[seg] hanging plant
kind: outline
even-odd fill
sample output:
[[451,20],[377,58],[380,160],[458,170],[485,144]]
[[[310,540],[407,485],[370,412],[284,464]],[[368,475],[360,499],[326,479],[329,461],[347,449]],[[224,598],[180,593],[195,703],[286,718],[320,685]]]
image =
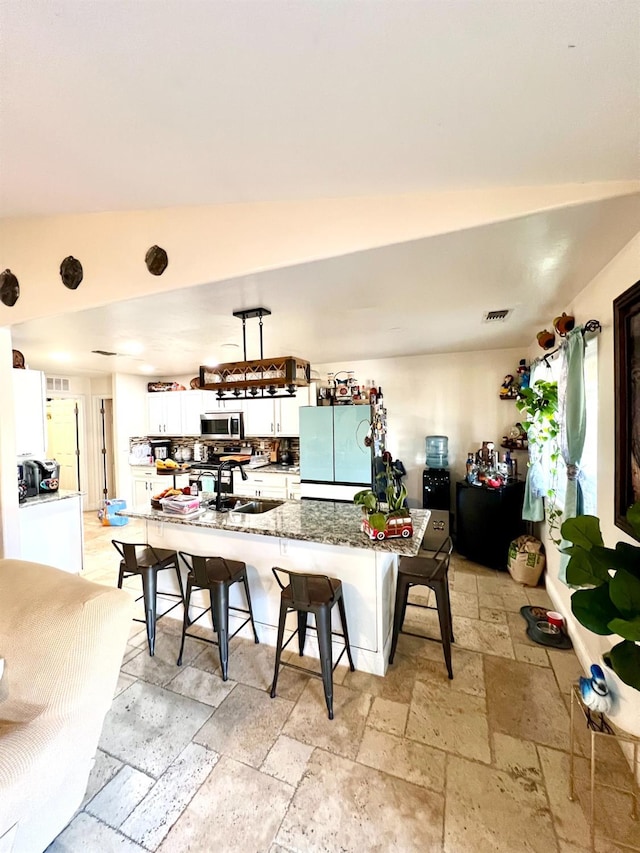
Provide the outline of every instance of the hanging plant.
[[529,447],[537,448],[541,456],[547,450],[550,463],[550,477],[544,496],[549,537],[558,546],[562,540],[559,534],[562,512],[556,503],[556,498],[558,470],[557,465],[560,455],[559,441],[560,427],[557,417],[558,411],[558,385],[556,381],[547,382],[539,380],[529,387],[520,389],[519,399],[516,404],[518,410],[524,414],[526,418],[522,423],[522,427],[527,433]]

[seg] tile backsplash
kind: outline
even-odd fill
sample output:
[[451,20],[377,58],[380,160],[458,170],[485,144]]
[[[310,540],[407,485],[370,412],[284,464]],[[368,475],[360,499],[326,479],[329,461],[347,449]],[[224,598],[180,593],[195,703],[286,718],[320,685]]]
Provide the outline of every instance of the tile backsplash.
[[[243,448],[244,452],[274,454],[282,453],[287,450],[291,455],[291,464],[299,464],[299,437],[277,439],[271,438],[249,438],[239,441],[176,436],[168,438],[171,442],[171,456],[174,457],[176,452],[179,448],[190,448],[193,455],[193,446],[196,441],[205,448],[211,448],[211,452],[221,452],[230,447],[237,448],[240,444]],[[149,436],[130,437],[130,450],[139,445],[148,444]]]

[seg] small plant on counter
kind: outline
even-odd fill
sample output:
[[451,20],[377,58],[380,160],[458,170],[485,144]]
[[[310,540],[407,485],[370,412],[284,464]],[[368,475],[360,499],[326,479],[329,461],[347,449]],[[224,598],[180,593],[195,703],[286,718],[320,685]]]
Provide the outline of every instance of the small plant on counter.
[[[376,489],[366,489],[354,494],[354,504],[361,506],[367,523],[363,519],[363,530],[372,538],[383,539],[392,536],[409,537],[412,532],[409,513],[406,507],[407,490],[400,479],[407,473],[401,460],[393,461],[390,453],[386,451],[374,460]],[[406,519],[406,523],[389,524],[390,519],[397,519],[399,523]]]
[[[582,588],[573,593],[571,601],[572,612],[583,626],[597,635],[617,635],[623,638],[604,657],[605,663],[629,686],[640,691],[640,547],[619,541],[614,549],[604,547],[599,520],[596,516],[584,515],[564,521],[561,531],[563,538],[573,544],[562,550],[570,556],[566,574],[568,583]],[[626,517],[636,538],[640,539],[640,501],[629,509]]]

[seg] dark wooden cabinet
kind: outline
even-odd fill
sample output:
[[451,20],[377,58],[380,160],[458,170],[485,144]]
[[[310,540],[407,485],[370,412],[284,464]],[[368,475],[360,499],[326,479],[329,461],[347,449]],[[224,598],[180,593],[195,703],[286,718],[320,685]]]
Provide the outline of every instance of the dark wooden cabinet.
[[501,570],[507,570],[508,547],[511,541],[525,532],[525,523],[522,519],[522,510],[524,495],[524,482],[517,482],[508,484],[499,489],[491,489],[480,486],[471,486],[465,481],[461,481],[456,484],[456,524],[457,528],[456,547],[458,553],[482,565]]

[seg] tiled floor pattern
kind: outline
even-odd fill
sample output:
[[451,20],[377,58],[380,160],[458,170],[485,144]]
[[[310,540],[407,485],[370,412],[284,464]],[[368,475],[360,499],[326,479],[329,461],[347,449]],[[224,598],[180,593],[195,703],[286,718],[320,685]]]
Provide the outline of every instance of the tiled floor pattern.
[[[578,802],[568,801],[568,692],[581,669],[572,651],[548,651],[527,639],[519,609],[523,604],[550,605],[544,590],[519,587],[507,575],[453,557],[450,583],[454,619],[453,682],[447,679],[440,645],[405,636],[400,637],[396,661],[384,679],[340,667],[335,674],[335,720],[328,721],[320,682],[301,673],[283,670],[276,700],[266,692],[272,678],[273,648],[237,639],[231,645],[229,682],[220,680],[216,648],[188,639],[182,668],[176,666],[180,624],[169,617],[161,621],[155,658],[149,658],[143,626],[134,622],[116,695],[106,720],[83,807],[48,852],[123,851],[277,853],[399,851],[466,853],[537,851],[571,853],[588,849],[587,798],[588,761],[578,760]],[[630,797],[602,790],[598,793],[598,853],[620,853],[640,843],[640,824],[630,820]],[[85,577],[114,585],[118,560],[109,540],[113,537],[141,541],[140,527],[102,528],[91,513],[86,516]],[[603,780],[631,783],[627,764],[613,747],[598,767]],[[409,609],[413,629],[437,632],[435,613]],[[586,755],[587,739],[582,733],[581,750]]]

